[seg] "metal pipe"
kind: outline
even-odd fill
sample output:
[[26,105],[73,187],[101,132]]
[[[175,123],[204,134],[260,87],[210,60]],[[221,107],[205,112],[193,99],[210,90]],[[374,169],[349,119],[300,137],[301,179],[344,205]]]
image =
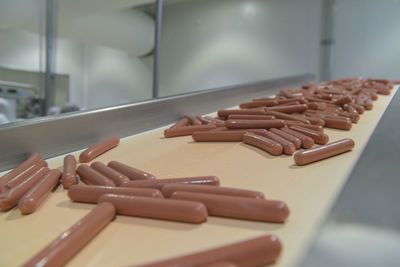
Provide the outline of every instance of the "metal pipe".
[[46,55],[45,62],[46,60],[45,71],[45,94],[43,115],[46,115],[47,110],[54,104],[54,79],[53,75],[54,65],[54,34],[55,24],[55,0],[46,0]]
[[159,84],[160,62],[160,45],[161,41],[162,25],[162,15],[163,1],[161,0],[157,0],[156,3],[156,11],[155,32],[155,43],[154,54],[153,75],[153,98],[158,98],[159,96]]
[[322,16],[321,20],[322,24],[321,35],[322,39],[321,40],[321,51],[320,72],[321,70],[320,77],[320,81],[327,81],[332,79],[332,73],[334,66],[334,47],[335,41],[333,36],[334,24],[334,16],[335,0],[324,0],[322,3]]

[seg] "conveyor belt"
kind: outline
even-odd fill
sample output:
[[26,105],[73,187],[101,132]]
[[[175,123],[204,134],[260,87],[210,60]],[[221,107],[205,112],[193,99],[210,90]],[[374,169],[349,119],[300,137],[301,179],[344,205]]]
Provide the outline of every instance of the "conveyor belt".
[[[294,165],[293,158],[285,155],[276,157],[241,143],[194,143],[190,137],[164,139],[163,134],[164,127],[122,139],[118,147],[99,157],[99,161],[106,163],[112,160],[118,160],[153,174],[159,178],[210,175],[219,176],[222,185],[263,191],[268,199],[276,199],[285,201],[291,209],[291,215],[286,223],[278,224],[211,217],[204,224],[196,225],[123,216],[119,216],[78,254],[69,262],[68,266],[123,266],[157,260],[212,247],[261,235],[267,233],[273,233],[280,237],[284,247],[281,259],[273,266],[290,266],[298,262],[308,245],[317,227],[326,216],[390,101],[397,88],[390,96],[379,96],[379,100],[374,102],[374,109],[365,113],[351,131],[326,129],[332,141],[344,138],[353,138],[357,144],[353,151],[331,159],[301,167]],[[23,263],[88,212],[93,206],[89,204],[73,203],[68,199],[66,191],[60,186],[33,215],[22,216],[18,209],[0,213],[0,266],[16,266]],[[62,166],[63,156],[48,159],[50,168],[58,168]],[[79,151],[72,153],[78,158]]]

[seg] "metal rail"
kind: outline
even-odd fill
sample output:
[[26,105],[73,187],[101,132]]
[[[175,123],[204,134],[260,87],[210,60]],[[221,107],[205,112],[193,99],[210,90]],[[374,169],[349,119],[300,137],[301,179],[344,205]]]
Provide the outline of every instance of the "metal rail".
[[230,107],[253,98],[273,94],[283,88],[294,88],[298,86],[315,80],[315,75],[311,74],[300,75],[241,85],[201,91],[156,99],[137,103],[117,106],[96,110],[77,112],[45,117],[7,124],[0,128],[0,170],[10,169],[23,161],[30,153],[39,152],[43,158],[47,158],[82,149],[101,140],[114,135],[124,137],[170,124],[181,118],[185,114],[203,115],[221,109]]

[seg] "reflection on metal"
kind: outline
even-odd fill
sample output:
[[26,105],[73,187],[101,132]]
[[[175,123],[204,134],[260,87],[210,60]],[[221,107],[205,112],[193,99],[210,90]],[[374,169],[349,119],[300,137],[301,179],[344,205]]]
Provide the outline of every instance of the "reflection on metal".
[[13,82],[0,80],[0,88],[5,89],[3,88],[21,89],[26,89],[33,92],[33,94],[37,94],[37,90],[33,85],[24,83]]
[[54,64],[54,32],[55,28],[56,8],[55,9],[56,1],[54,0],[46,0],[46,52],[45,83],[45,96],[44,109],[41,115],[45,115],[49,107],[53,106],[54,98],[54,82],[53,78]]
[[321,19],[322,21],[321,26],[322,24],[321,35],[321,48],[320,71],[321,69],[320,77],[321,81],[327,81],[331,80],[332,73],[334,65],[334,49],[335,41],[333,38],[333,32],[334,22],[333,20],[335,4],[335,0],[323,0],[322,3],[322,15]]
[[331,211],[326,221],[318,232],[313,244],[300,265],[309,267],[320,266],[386,266],[400,266],[400,214],[398,206],[400,202],[400,196],[399,192],[400,184],[399,175],[400,171],[399,158],[400,145],[399,141],[400,135],[400,124],[396,123],[400,120],[400,93],[398,90],[376,128]]
[[163,1],[161,0],[157,0],[156,3],[156,15],[155,36],[155,45],[154,50],[153,83],[153,98],[158,98],[159,96],[159,79],[160,59],[160,55],[162,27],[162,13]]
[[58,116],[51,116],[7,124],[0,128],[0,151],[8,153],[0,153],[0,170],[8,169],[17,165],[31,153],[36,152],[40,153],[42,157],[47,158],[77,150],[82,149],[99,141],[113,135],[124,137],[170,124],[178,120],[185,114],[202,115],[221,109],[230,107],[253,98],[274,94],[283,88],[294,88],[302,84],[311,82],[315,80],[315,74],[306,74],[276,79],[242,85],[226,87],[167,97],[136,103],[118,106],[97,110],[93,110],[63,114]]

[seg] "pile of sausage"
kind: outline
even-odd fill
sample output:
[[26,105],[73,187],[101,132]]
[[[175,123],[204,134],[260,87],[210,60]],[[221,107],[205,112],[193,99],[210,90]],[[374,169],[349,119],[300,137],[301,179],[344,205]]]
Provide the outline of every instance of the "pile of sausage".
[[[62,266],[110,222],[117,214],[192,223],[204,223],[209,215],[232,218],[279,223],[283,223],[289,215],[289,210],[285,202],[265,199],[264,194],[256,191],[220,186],[219,178],[211,176],[158,179],[153,175],[117,161],[111,161],[106,165],[100,162],[93,162],[89,165],[81,164],[77,167],[76,158],[68,154],[64,159],[63,174],[58,170],[48,170],[46,162],[36,153],[1,179],[0,209],[8,210],[17,205],[23,214],[32,213],[60,181],[68,191],[68,196],[72,201],[98,204],[93,210],[61,235],[27,262],[23,266]],[[172,266],[189,262],[199,265],[230,263],[228,266],[256,266],[273,262],[279,257],[281,245],[277,237],[271,234],[260,237],[201,252],[147,265],[145,266]],[[80,154],[79,161],[86,163],[119,144],[119,137],[111,137],[87,149]],[[87,185],[78,184],[78,177],[87,184]]]
[[[338,80],[316,84],[307,84],[297,89],[283,89],[274,97],[254,99],[250,102],[240,104],[240,109],[218,110],[218,118],[186,115],[179,121],[164,132],[165,138],[192,135],[193,140],[197,142],[243,142],[266,151],[272,155],[277,156],[284,154],[291,155],[300,147],[305,148],[294,155],[294,160],[297,165],[304,165],[349,151],[354,147],[354,141],[350,139],[345,139],[329,143],[329,136],[324,133],[324,127],[350,131],[353,123],[357,123],[362,113],[373,108],[373,101],[378,99],[378,94],[389,95],[393,86],[399,82],[380,79],[364,79],[356,77],[356,78]],[[313,148],[314,144],[321,145]]]

